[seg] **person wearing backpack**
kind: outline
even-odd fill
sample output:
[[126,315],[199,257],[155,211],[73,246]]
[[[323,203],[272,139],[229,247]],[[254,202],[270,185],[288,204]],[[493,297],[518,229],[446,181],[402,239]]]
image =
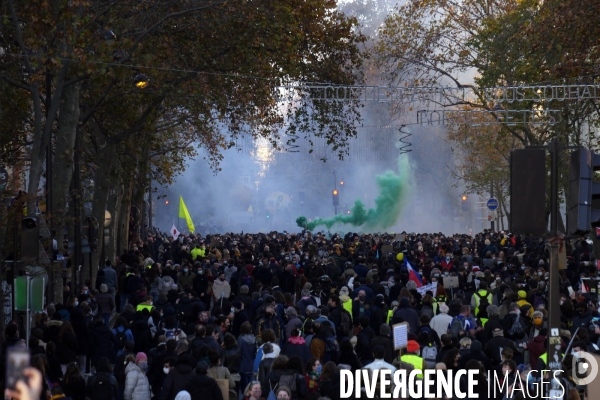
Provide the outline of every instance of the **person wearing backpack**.
[[509,308],[510,312],[503,320],[503,326],[504,336],[518,343],[522,343],[526,339],[527,333],[530,329],[525,319],[521,316],[521,312],[519,304],[515,302],[510,304]]
[[503,326],[504,336],[514,342],[517,348],[517,353],[515,353],[514,358],[518,363],[522,363],[524,360],[524,347],[529,340],[528,334],[530,327],[526,320],[522,317],[520,308],[517,303],[511,303],[509,307],[510,313],[504,317]]
[[451,337],[456,338],[461,337],[460,332],[464,332],[470,336],[474,336],[476,332],[482,330],[482,327],[477,328],[474,320],[470,316],[471,309],[469,305],[463,305],[460,309],[460,314],[451,321],[449,328],[449,333]]
[[328,305],[330,312],[327,318],[333,323],[336,328],[336,336],[339,343],[345,338],[351,338],[353,331],[352,317],[350,313],[342,307],[340,298],[336,295],[330,295]]
[[101,357],[96,364],[96,373],[88,378],[86,389],[89,400],[117,400],[119,397],[117,379],[111,375],[110,363],[106,357]]
[[[492,332],[493,338],[487,341],[484,347],[484,353],[487,357],[491,359],[493,364],[496,365],[500,364],[503,360],[502,359],[502,353],[503,349],[508,348],[512,350],[513,354],[517,354],[518,350],[514,342],[509,339],[504,337],[504,333],[502,328],[495,328]],[[544,348],[542,345],[542,354]],[[538,365],[533,363],[532,363],[532,365]]]
[[429,337],[429,341],[433,342],[433,344],[438,348],[442,347],[438,333],[430,326],[430,318],[426,315],[420,315],[420,321],[421,325],[416,333],[418,335],[422,333],[426,333]]
[[120,316],[115,322],[112,332],[118,340],[119,344],[119,349],[122,349],[124,346],[126,341],[130,341],[135,344],[134,336],[130,329],[127,321],[124,317]]
[[486,310],[488,306],[492,304],[493,298],[493,293],[488,290],[487,282],[482,280],[479,285],[479,290],[472,295],[471,300],[471,307],[475,310],[474,314],[478,318],[480,310]]
[[421,334],[427,338],[421,342],[423,343],[420,354],[423,361],[423,367],[430,369],[434,369],[436,365],[436,361],[438,353],[438,349],[435,345],[430,339],[426,333]]
[[284,386],[289,388],[292,395],[291,400],[298,400],[305,399],[308,394],[308,386],[306,380],[302,363],[299,357],[291,357],[286,364],[285,371],[281,376],[279,380],[278,387],[282,387]]

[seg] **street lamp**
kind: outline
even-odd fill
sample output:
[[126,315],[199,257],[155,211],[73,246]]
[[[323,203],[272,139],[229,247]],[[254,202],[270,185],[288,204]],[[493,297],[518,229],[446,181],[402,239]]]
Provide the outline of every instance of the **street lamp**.
[[139,73],[134,77],[134,83],[137,88],[142,89],[146,88],[147,87],[149,83],[149,79],[148,78],[145,74]]

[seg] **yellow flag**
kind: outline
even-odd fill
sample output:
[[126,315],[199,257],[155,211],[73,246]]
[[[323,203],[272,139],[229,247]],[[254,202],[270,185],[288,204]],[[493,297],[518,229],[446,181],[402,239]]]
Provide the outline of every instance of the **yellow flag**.
[[186,221],[188,229],[191,233],[194,233],[195,229],[194,225],[188,210],[185,204],[181,195],[180,194],[179,211],[179,218],[184,218]]

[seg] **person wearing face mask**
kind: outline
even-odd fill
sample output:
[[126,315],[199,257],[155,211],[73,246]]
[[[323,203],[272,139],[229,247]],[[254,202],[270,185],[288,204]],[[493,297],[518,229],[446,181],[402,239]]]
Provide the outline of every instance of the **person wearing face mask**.
[[151,400],[151,391],[149,382],[146,376],[146,372],[148,368],[148,361],[145,353],[139,352],[134,359],[132,355],[131,355],[126,358],[125,362],[128,363],[125,369],[126,377],[125,381],[124,400]]
[[225,272],[220,272],[217,278],[213,283],[213,295],[215,303],[223,296],[226,298],[228,297],[231,291],[230,285],[225,278]]
[[[531,330],[529,334],[529,337],[535,339],[539,334],[540,336],[540,331],[544,328],[548,328],[547,322],[545,321],[544,320],[544,314],[540,311],[534,311],[532,319]],[[534,365],[536,364],[531,364]]]
[[305,372],[305,376],[307,384],[308,389],[308,393],[313,393],[317,392],[319,386],[322,368],[321,362],[315,358],[311,358],[306,364]]
[[152,296],[148,295],[144,297],[142,302],[137,305],[136,310],[137,311],[142,311],[145,309],[147,309],[149,313],[153,311],[154,307],[153,304],[153,300]]
[[183,288],[187,285],[192,286],[193,282],[194,279],[196,275],[195,273],[190,271],[190,267],[188,264],[184,264],[178,277],[177,281],[179,285]]
[[170,365],[163,368],[163,372],[165,372],[166,376],[162,386],[159,400],[174,400],[176,395],[187,386],[187,385],[195,376],[194,370],[195,362],[192,356],[184,353],[178,356],[174,368]]
[[451,256],[450,253],[446,253],[446,257],[442,260],[440,264],[441,264],[442,268],[445,272],[449,272],[452,268],[454,265],[454,261]]
[[224,261],[224,267],[223,271],[224,271],[227,282],[231,282],[231,278],[236,271],[237,273],[237,268],[233,263],[233,262]]

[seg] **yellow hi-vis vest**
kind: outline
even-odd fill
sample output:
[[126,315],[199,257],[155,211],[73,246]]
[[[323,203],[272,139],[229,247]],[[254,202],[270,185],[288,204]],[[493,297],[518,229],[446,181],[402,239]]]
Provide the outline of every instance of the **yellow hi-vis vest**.
[[386,323],[389,325],[394,312],[393,310],[388,310],[387,318]]
[[353,315],[352,310],[353,303],[351,299],[348,300],[342,304],[343,308],[350,313],[351,319]]
[[205,249],[197,248],[193,248],[190,253],[192,256],[192,260],[194,261],[199,257],[204,258],[205,256],[206,251]]
[[140,304],[137,305],[136,310],[137,311],[142,311],[145,309],[147,309],[150,313],[154,308],[154,306],[152,305],[140,303]]
[[488,301],[488,302],[491,306],[493,299],[493,294],[490,292],[486,290],[487,295],[483,293],[481,289],[474,294],[475,298],[475,306],[476,304],[475,312],[475,316],[478,316],[479,312],[479,306],[482,298],[487,297]]
[[[424,367],[423,359],[420,357],[414,354],[406,354],[401,356],[401,361],[405,362],[412,365],[415,369],[419,369],[417,370],[423,371]],[[421,373],[422,374],[417,374],[417,377],[422,379],[424,375]]]

